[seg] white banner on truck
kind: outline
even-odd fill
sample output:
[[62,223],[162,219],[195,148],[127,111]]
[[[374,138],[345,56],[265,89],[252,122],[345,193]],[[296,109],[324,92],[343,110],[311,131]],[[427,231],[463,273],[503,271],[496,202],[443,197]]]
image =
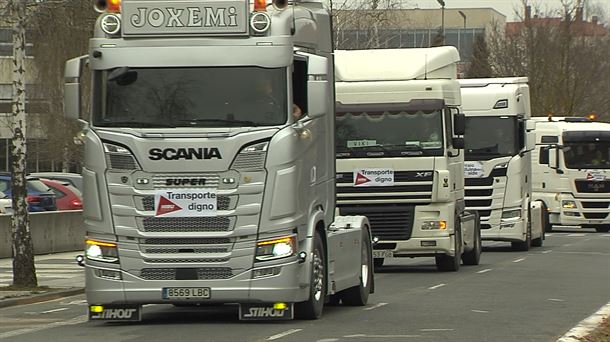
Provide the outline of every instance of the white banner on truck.
[[216,189],[210,188],[204,188],[202,189],[178,189],[158,190],[155,194],[155,217],[204,217],[217,216],[217,198]]
[[387,168],[368,168],[366,169],[355,169],[353,172],[353,186],[356,187],[385,186],[394,186],[394,170]]
[[464,174],[465,178],[481,178],[484,176],[484,172],[482,163],[478,161],[465,161],[464,164]]

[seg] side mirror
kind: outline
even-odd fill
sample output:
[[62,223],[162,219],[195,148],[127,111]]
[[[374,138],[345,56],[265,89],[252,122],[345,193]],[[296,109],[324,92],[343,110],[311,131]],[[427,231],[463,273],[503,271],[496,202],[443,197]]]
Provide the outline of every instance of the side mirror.
[[[549,167],[555,170],[557,174],[563,174],[564,172],[560,169],[559,164],[559,160],[560,156],[559,152],[561,148],[560,146],[557,145],[549,147],[548,161]],[[555,153],[551,153],[550,149],[554,149]]]
[[307,115],[311,118],[316,118],[321,117],[327,115],[329,108],[326,99],[328,98],[329,86],[329,81],[308,81],[307,88],[308,94]]
[[64,82],[65,80],[64,89],[64,117],[71,119],[80,119],[81,102],[80,81],[82,71],[82,67],[89,57],[85,55],[68,60],[65,65]]
[[3,199],[7,197],[6,194],[4,194],[1,190],[0,193],[0,199]]
[[526,149],[527,151],[531,151],[535,149],[535,145],[536,141],[535,142],[536,136],[535,132],[531,131],[527,131],[525,134],[526,144]]
[[460,137],[455,137],[453,138],[452,139],[452,144],[453,148],[458,149],[464,149],[465,145],[464,138]]
[[454,131],[454,135],[464,135],[465,133],[466,118],[464,114],[456,113],[458,114],[454,114],[453,123]]
[[536,127],[536,122],[528,119],[529,120],[525,120],[526,124],[526,128],[525,126],[526,131],[534,131]]

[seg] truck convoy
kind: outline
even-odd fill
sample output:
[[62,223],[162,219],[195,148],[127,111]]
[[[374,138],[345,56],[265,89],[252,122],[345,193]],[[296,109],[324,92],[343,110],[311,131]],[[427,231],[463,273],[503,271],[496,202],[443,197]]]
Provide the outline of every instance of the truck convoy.
[[370,221],[374,243],[373,250],[375,266],[381,266],[387,258],[431,256],[435,258],[437,269],[444,271],[457,271],[461,264],[478,265],[481,251],[480,233],[477,214],[465,212],[463,163],[464,159],[463,148],[464,116],[459,113],[460,89],[455,70],[459,57],[456,48],[447,46],[431,48],[335,51],[337,188],[337,207],[343,215],[365,215]]
[[533,180],[533,197],[543,202],[547,213],[546,226],[547,231],[551,231],[553,225],[570,226],[579,226],[583,228],[595,228],[597,232],[610,232],[610,124],[590,121],[584,118],[568,117],[548,118],[536,118],[536,149],[532,160]]
[[542,247],[544,235],[542,224],[541,202],[532,201],[532,186],[531,157],[535,142],[534,123],[531,119],[529,88],[526,77],[504,78],[461,79],[462,108],[466,116],[465,149],[465,183],[466,209],[477,210],[481,218],[482,240],[509,241],[513,250],[529,251],[530,245]]
[[[319,2],[274,2],[234,0],[220,1],[98,1],[95,5],[100,12],[88,55],[66,62],[65,111],[67,117],[80,118],[81,97],[80,88],[85,76],[91,76],[90,118],[83,119],[85,147],[83,174],[86,245],[84,259],[90,320],[140,320],[144,304],[196,305],[201,304],[239,304],[239,319],[320,318],[326,299],[349,305],[365,305],[373,286],[371,236],[364,216],[335,217],[334,87],[330,15]],[[295,104],[305,115],[297,119],[291,113]]]

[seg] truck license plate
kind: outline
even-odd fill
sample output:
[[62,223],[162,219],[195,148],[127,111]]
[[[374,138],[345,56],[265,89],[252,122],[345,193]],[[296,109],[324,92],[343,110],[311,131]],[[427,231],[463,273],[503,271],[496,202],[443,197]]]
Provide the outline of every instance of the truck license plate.
[[163,288],[162,293],[163,299],[209,299],[211,296],[211,292],[210,288],[206,287],[199,287],[195,288],[185,287],[179,287],[175,288]]
[[393,258],[393,252],[389,250],[373,250],[373,257],[376,258]]

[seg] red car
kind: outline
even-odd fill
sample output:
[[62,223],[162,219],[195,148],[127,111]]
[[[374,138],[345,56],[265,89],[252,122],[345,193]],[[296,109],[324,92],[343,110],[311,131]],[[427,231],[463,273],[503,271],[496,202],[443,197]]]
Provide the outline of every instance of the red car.
[[56,202],[57,210],[78,210],[82,209],[82,193],[68,182],[40,178],[40,180],[54,192],[56,196]]

